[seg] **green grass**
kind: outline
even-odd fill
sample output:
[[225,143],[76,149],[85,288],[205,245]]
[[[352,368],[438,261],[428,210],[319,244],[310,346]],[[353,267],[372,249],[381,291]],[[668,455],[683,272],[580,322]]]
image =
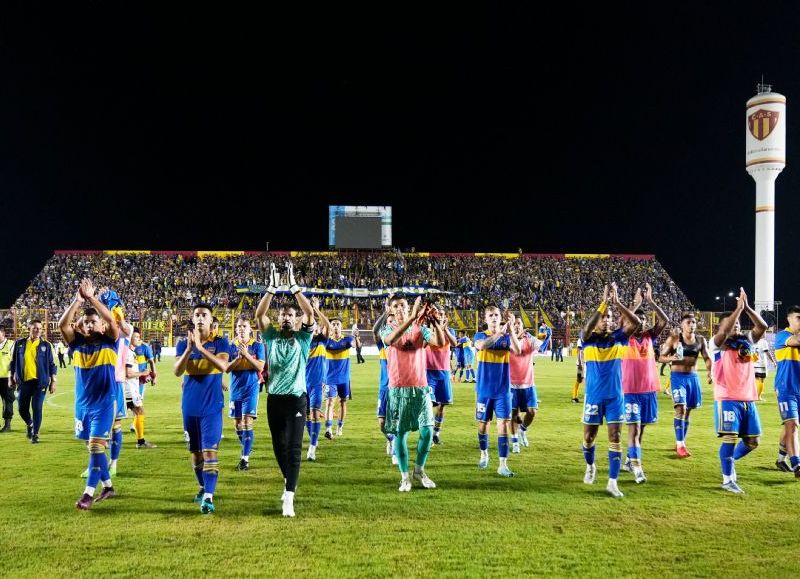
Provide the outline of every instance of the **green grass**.
[[479,471],[472,384],[455,384],[455,405],[448,410],[441,446],[432,448],[427,471],[440,488],[398,494],[399,473],[391,465],[374,417],[378,361],[374,358],[354,368],[354,394],[342,439],[321,440],[316,464],[303,463],[296,501],[297,519],[280,517],[282,481],[272,454],[262,397],[250,472],[234,471],[241,449],[228,419],[220,454],[221,469],[214,516],[201,516],[192,500],[197,489],[182,435],[178,380],[171,376],[169,359],[160,363],[160,385],[147,391],[147,437],[160,448],[139,451],[125,421],[125,439],[115,484],[120,497],[79,513],[73,505],[85,485],[78,475],[87,465],[87,451],[72,437],[73,372],[61,371],[58,393],[47,401],[40,445],[30,445],[16,416],[13,433],[0,435],[6,463],[2,471],[3,507],[0,511],[0,543],[4,576],[199,576],[206,573],[225,576],[294,574],[344,577],[367,576],[518,576],[536,574],[599,576],[787,576],[794,572],[796,481],[773,468],[780,425],[773,395],[760,408],[764,430],[763,445],[736,467],[746,496],[733,496],[721,490],[711,391],[704,386],[705,406],[693,414],[688,443],[695,457],[682,461],[674,458],[671,401],[660,395],[661,423],[646,429],[643,459],[649,482],[639,487],[623,472],[620,485],[626,498],[616,500],[604,495],[607,463],[604,431],[598,439],[598,484],[583,485],[580,406],[568,402],[575,361],[556,364],[542,358],[536,366],[541,408],[530,437],[532,446],[509,460],[518,476],[507,480],[496,475],[496,435],[492,429],[490,470]]

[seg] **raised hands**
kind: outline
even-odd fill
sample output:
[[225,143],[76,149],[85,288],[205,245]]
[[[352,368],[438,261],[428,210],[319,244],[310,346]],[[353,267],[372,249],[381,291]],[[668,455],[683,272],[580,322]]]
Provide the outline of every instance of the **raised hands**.
[[287,278],[290,292],[294,295],[300,292],[300,288],[296,282],[294,274],[293,265],[291,261],[286,263],[287,274]]
[[280,284],[280,277],[278,273],[277,269],[274,263],[270,263],[270,266],[267,292],[273,295],[276,293],[277,289]]

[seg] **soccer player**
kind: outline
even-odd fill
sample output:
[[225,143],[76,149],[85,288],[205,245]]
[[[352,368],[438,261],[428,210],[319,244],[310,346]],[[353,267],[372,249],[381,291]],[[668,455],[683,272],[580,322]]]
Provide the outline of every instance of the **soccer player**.
[[[527,433],[538,411],[538,397],[535,384],[534,373],[533,355],[541,345],[540,341],[527,332],[521,318],[516,318],[513,329],[520,343],[520,354],[511,353],[510,360],[510,377],[512,400],[512,419],[510,423],[512,434],[512,453],[520,453],[520,441],[523,447],[529,447]],[[524,418],[520,420],[520,413],[524,413]]]
[[[640,484],[646,481],[646,476],[642,467],[642,438],[646,425],[655,423],[658,419],[658,394],[661,390],[656,367],[656,341],[661,332],[666,328],[669,320],[666,314],[654,301],[651,287],[648,282],[643,297],[641,289],[637,289],[632,309],[639,318],[640,326],[629,338],[627,348],[622,359],[622,380],[625,408],[625,421],[628,427],[628,446],[626,459],[623,469],[634,474],[636,484]],[[647,328],[648,320],[642,307],[643,299],[655,313],[657,319],[653,328]]]
[[140,329],[134,328],[131,338],[131,348],[135,357],[135,369],[137,373],[138,387],[138,397],[131,392],[126,392],[126,404],[133,414],[133,427],[137,437],[137,449],[155,448],[156,446],[146,440],[144,432],[144,421],[145,417],[143,401],[147,382],[151,382],[155,387],[157,375],[153,353],[149,345],[142,342]]
[[763,392],[768,370],[768,364],[778,365],[776,359],[772,353],[766,339],[763,337],[756,343],[756,348],[758,356],[754,366],[757,391],[759,397],[759,401],[764,401]]
[[[586,365],[586,386],[583,419],[583,451],[586,464],[584,483],[593,484],[596,478],[595,441],[599,428],[603,421],[607,422],[609,446],[609,476],[606,492],[617,499],[624,496],[618,487],[617,481],[621,463],[620,425],[625,420],[621,363],[629,338],[637,329],[640,323],[636,315],[621,303],[616,284],[612,283],[604,288],[603,299],[597,310],[588,318],[582,330],[583,340],[583,352]],[[611,307],[618,308],[622,317],[622,326],[617,329]]]
[[372,331],[378,351],[380,369],[377,408],[376,412],[379,428],[386,438],[386,453],[392,457],[392,464],[397,464],[397,457],[394,451],[394,434],[385,430],[386,405],[387,401],[389,380],[387,355],[385,345],[380,337],[380,333],[385,325],[393,326],[394,320],[394,316],[391,314],[388,297],[385,302],[384,311],[375,322]]
[[473,367],[475,356],[475,349],[472,340],[465,336],[461,345],[463,352],[463,361],[465,372],[465,382],[470,383],[468,382],[476,383],[476,375]]
[[682,315],[679,330],[668,337],[661,349],[660,362],[671,363],[669,381],[674,407],[674,427],[676,442],[676,453],[681,459],[691,456],[685,442],[687,436],[691,411],[702,406],[701,384],[696,371],[698,358],[702,356],[706,366],[708,383],[712,384],[712,363],[705,338],[696,334],[697,322],[693,313],[689,312]]
[[122,302],[116,292],[106,287],[99,289],[99,298],[111,313],[118,326],[117,353],[115,375],[117,383],[115,407],[115,417],[112,430],[110,449],[110,462],[109,471],[112,477],[116,475],[118,462],[123,442],[122,421],[127,415],[125,396],[125,384],[127,380],[126,362],[133,332],[133,326],[125,320]]
[[[722,441],[719,452],[723,477],[722,489],[739,495],[744,492],[738,485],[734,462],[742,458],[758,446],[761,430],[759,414],[755,402],[758,398],[754,376],[753,363],[756,357],[755,344],[763,335],[768,326],[757,312],[749,306],[744,288],[740,288],[736,309],[721,315],[719,327],[709,343],[709,352],[713,361],[712,368],[715,402],[715,424],[718,435]],[[755,325],[748,335],[742,333],[739,319],[743,311]],[[742,438],[740,442],[736,444],[736,437]]]
[[389,383],[387,394],[385,431],[395,435],[395,453],[401,475],[400,492],[410,492],[412,483],[409,474],[409,458],[407,442],[409,432],[419,431],[413,478],[421,483],[425,489],[434,489],[436,485],[425,472],[425,466],[432,442],[434,420],[425,370],[425,344],[441,346],[434,331],[424,325],[429,315],[435,316],[428,305],[423,306],[421,297],[417,297],[410,312],[407,300],[401,295],[397,294],[390,297],[389,307],[395,319],[381,330],[380,337],[386,346]]
[[[117,340],[119,336],[119,327],[111,312],[95,295],[95,288],[90,280],[83,279],[74,299],[59,321],[59,328],[71,351],[75,373],[75,434],[80,440],[87,441],[89,453],[89,472],[86,488],[75,506],[80,510],[89,510],[93,504],[116,496],[112,483],[105,452],[115,413]],[[88,303],[79,324],[78,332],[72,323],[76,313],[84,303]],[[103,489],[95,501],[94,494],[98,482],[102,484]]]
[[460,329],[457,333],[457,343],[453,350],[455,355],[455,360],[456,366],[452,374],[452,378],[455,382],[456,378],[459,382],[463,382],[464,366],[464,353],[463,344],[466,340],[464,331]]
[[[149,376],[149,371],[140,371],[134,347],[134,340],[132,336],[131,344],[126,353],[126,373],[127,379],[125,383],[125,406],[134,414],[134,424],[137,428],[136,432],[138,437],[137,448],[142,449],[156,448],[157,446],[145,440],[144,436],[143,421],[140,426],[139,420],[143,418],[144,414],[143,401],[140,388],[140,378]],[[138,333],[135,331],[134,336]]]
[[452,404],[452,390],[450,364],[451,348],[457,344],[454,334],[448,327],[448,316],[443,308],[437,307],[438,322],[433,322],[439,340],[443,345],[439,347],[433,346],[426,348],[426,369],[427,383],[431,388],[431,400],[435,409],[434,416],[433,444],[441,445],[441,430],[444,420],[444,414],[445,406]]
[[235,325],[236,337],[231,345],[227,369],[232,375],[230,390],[229,417],[234,419],[236,432],[242,446],[241,458],[236,468],[241,471],[249,470],[249,460],[254,441],[254,422],[258,414],[259,383],[258,376],[263,369],[265,361],[265,351],[263,343],[257,341],[253,335],[250,319],[240,314]]
[[335,401],[338,396],[340,408],[336,436],[342,436],[347,410],[347,400],[352,398],[350,383],[350,349],[361,342],[359,336],[344,336],[342,332],[342,320],[338,318],[333,318],[329,320],[330,334],[325,345],[327,362],[327,368],[325,382],[327,390],[326,397],[326,438],[332,438],[332,420]]
[[267,416],[272,438],[273,450],[284,478],[284,491],[282,497],[282,513],[284,517],[295,517],[294,500],[299,475],[307,398],[305,378],[314,325],[314,314],[312,305],[302,293],[294,278],[293,266],[290,262],[287,266],[289,290],[293,294],[302,313],[300,329],[294,330],[299,310],[293,305],[284,305],[278,313],[279,331],[274,328],[267,314],[272,300],[280,283],[280,277],[274,265],[270,265],[269,285],[256,310],[256,321],[266,346],[269,373],[268,382]]
[[227,370],[230,346],[226,337],[212,335],[212,307],[204,303],[197,303],[192,309],[192,326],[185,339],[180,339],[176,345],[176,360],[173,373],[178,377],[183,376],[182,391],[182,407],[184,434],[188,449],[192,456],[192,464],[200,489],[193,500],[198,503],[202,514],[213,514],[216,509],[213,498],[219,475],[218,451],[222,433],[224,398],[222,387],[222,375]]
[[307,420],[306,424],[309,434],[310,442],[306,457],[310,461],[316,461],[316,452],[321,428],[323,391],[327,368],[327,360],[325,347],[330,329],[329,321],[321,310],[318,298],[312,297],[311,302],[315,315],[320,321],[314,328],[306,369],[307,407]]
[[577,358],[576,361],[576,379],[572,388],[572,396],[571,401],[574,403],[580,403],[578,396],[579,388],[584,379],[584,368],[583,345],[582,337],[579,336],[576,343]]
[[497,306],[491,305],[484,309],[486,330],[477,332],[473,340],[478,351],[478,365],[476,415],[480,453],[479,468],[486,469],[489,463],[488,447],[489,443],[488,426],[495,414],[497,423],[499,465],[497,471],[499,475],[506,477],[515,476],[507,464],[509,449],[509,437],[512,402],[510,376],[510,354],[521,354],[520,342],[514,330],[515,317],[509,310],[505,323],[501,323],[501,312]]
[[[781,470],[794,471],[795,477],[800,478],[800,447],[798,443],[798,409],[800,405],[800,306],[795,305],[789,308],[787,315],[788,327],[777,333],[775,343],[775,356],[777,360],[777,369],[775,381],[779,412],[783,423],[782,442],[776,464]],[[790,458],[790,465],[786,464],[787,453]]]

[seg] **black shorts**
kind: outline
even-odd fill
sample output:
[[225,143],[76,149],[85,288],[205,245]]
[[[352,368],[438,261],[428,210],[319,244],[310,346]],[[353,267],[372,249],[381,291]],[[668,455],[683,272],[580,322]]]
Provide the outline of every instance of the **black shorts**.
[[755,378],[764,379],[766,379],[767,375],[766,373],[756,372],[755,373]]

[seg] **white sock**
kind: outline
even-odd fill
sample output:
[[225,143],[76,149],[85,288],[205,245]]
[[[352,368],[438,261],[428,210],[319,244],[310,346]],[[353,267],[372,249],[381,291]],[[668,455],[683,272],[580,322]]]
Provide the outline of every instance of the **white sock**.
[[677,447],[682,448],[686,447],[685,446],[685,442],[683,441],[679,441],[675,444],[677,444]]
[[249,462],[249,455],[242,455],[241,458],[243,460],[246,462]]
[[109,466],[109,468],[115,468],[117,464],[118,459],[113,459],[115,460],[111,460],[111,462]]
[[723,475],[723,484],[727,484],[731,482],[732,482],[732,477],[728,475]]
[[210,493],[205,492],[203,496],[203,500],[208,500],[213,502],[213,495]]
[[309,445],[309,451],[312,451],[316,449],[316,445]]
[[284,498],[284,502],[293,503],[293,499],[295,494],[295,492],[290,491],[286,491],[285,494]]
[[500,467],[505,466],[507,466],[507,458],[503,457],[499,458],[499,465]]
[[408,472],[401,472],[401,479],[402,481],[406,481],[410,479],[409,474]]
[[105,481],[101,481],[102,485],[104,488],[108,488],[112,487],[112,483],[111,479],[109,479]]
[[95,492],[95,487],[87,486],[84,491],[84,494],[88,494],[89,496],[93,496]]

